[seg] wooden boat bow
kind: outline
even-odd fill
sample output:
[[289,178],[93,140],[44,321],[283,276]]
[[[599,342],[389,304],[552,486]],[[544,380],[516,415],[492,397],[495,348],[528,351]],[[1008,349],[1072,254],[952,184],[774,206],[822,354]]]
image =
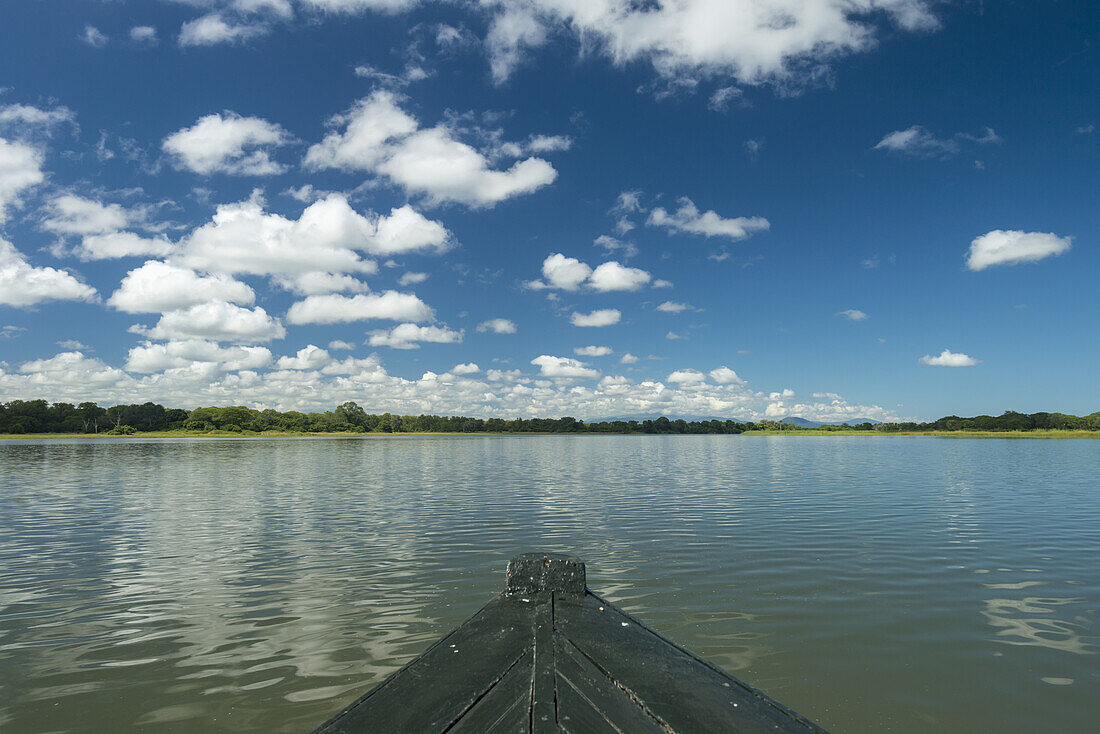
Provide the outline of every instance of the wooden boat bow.
[[565,732],[687,733],[692,732],[820,732],[824,730],[705,660],[670,641],[586,588],[584,562],[573,556],[557,554],[523,554],[509,562],[506,588],[470,619],[316,730],[316,734],[347,734],[363,732],[522,732],[530,734]]

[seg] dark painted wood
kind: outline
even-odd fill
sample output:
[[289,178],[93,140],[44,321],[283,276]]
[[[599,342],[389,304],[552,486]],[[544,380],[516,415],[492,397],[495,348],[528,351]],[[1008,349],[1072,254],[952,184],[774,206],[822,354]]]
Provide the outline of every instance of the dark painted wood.
[[507,588],[468,621],[317,730],[318,734],[349,734],[353,732],[487,732],[539,734],[554,732],[619,732],[647,734],[724,731],[745,734],[811,732],[823,734],[823,730],[705,660],[680,647],[585,588],[585,567],[576,557],[553,554],[525,554],[509,563]]

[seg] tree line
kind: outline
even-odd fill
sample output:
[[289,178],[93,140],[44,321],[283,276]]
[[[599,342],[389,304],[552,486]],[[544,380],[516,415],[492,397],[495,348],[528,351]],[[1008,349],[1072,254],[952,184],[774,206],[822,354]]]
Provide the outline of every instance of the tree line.
[[241,406],[195,408],[191,410],[168,408],[152,402],[101,407],[96,403],[50,403],[45,400],[0,402],[0,434],[64,433],[87,434],[107,433],[115,435],[154,431],[255,433],[272,432],[313,433],[392,433],[397,432],[454,433],[738,434],[754,430],[777,430],[785,432],[859,430],[880,432],[1082,430],[1100,431],[1100,412],[1084,416],[1056,413],[1025,414],[1009,411],[1000,416],[946,417],[927,423],[905,422],[803,428],[793,424],[770,421],[701,420],[697,421],[674,420],[664,417],[651,420],[619,420],[587,422],[571,417],[552,418],[486,419],[461,416],[372,414],[354,402],[345,402],[331,411],[313,412],[259,410]]

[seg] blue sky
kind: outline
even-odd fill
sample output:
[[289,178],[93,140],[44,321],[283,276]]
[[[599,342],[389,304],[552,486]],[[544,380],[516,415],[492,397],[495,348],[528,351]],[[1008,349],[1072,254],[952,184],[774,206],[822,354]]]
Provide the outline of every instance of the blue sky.
[[371,411],[599,417],[645,415],[883,419],[1045,410],[1085,413],[1100,409],[1097,273],[1100,13],[1087,3],[941,3],[906,0],[723,1],[527,0],[223,0],[80,2],[43,0],[0,8],[0,398],[319,409],[353,399]]

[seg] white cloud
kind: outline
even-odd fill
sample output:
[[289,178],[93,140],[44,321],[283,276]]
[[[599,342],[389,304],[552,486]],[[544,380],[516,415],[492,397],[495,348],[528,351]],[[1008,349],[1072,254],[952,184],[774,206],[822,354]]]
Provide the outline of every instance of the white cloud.
[[650,213],[646,225],[664,227],[671,232],[681,232],[702,235],[709,238],[715,236],[726,237],[732,240],[744,239],[759,231],[767,231],[770,227],[769,221],[762,217],[747,217],[723,218],[711,209],[702,214],[690,199],[684,197],[679,200],[679,208],[671,214],[661,207],[654,208]]
[[44,131],[48,136],[58,125],[67,124],[77,131],[76,114],[66,106],[55,106],[48,109],[44,109],[30,105],[17,104],[0,105],[0,126],[10,130],[18,136],[32,137],[37,133]]
[[251,305],[255,299],[255,294],[249,286],[225,274],[200,275],[192,270],[160,261],[150,261],[128,272],[107,303],[114,308],[129,313],[150,313],[176,311],[212,301],[218,301]]
[[954,353],[946,349],[938,356],[925,355],[919,359],[921,364],[933,366],[959,367],[974,366],[981,362],[963,353]]
[[570,258],[558,253],[553,253],[543,261],[542,270],[543,276],[548,283],[547,287],[557,288],[570,291],[577,290],[580,286],[592,274],[592,269],[586,264],[574,258]]
[[224,114],[211,114],[201,118],[191,127],[183,128],[168,136],[162,144],[163,150],[173,156],[181,167],[202,175],[221,173],[233,175],[263,176],[283,173],[285,167],[271,159],[271,149],[289,143],[292,137],[280,126],[256,117],[243,117],[231,111]]
[[421,283],[425,281],[429,277],[427,273],[419,272],[405,272],[398,280],[398,285],[405,286]]
[[90,235],[83,238],[75,253],[82,260],[100,260],[139,256],[166,256],[174,250],[172,243],[164,236],[144,237],[131,232],[110,232],[103,234]]
[[596,357],[609,355],[613,352],[612,348],[605,346],[590,345],[584,347],[574,348],[574,353],[579,356]]
[[357,13],[365,11],[394,12],[414,7],[420,0],[301,0],[304,5],[317,10],[334,13]]
[[304,272],[371,273],[378,269],[374,262],[362,260],[356,250],[378,255],[444,249],[450,242],[449,232],[440,224],[425,218],[407,206],[392,210],[388,216],[362,215],[354,211],[342,195],[333,194],[308,206],[298,220],[290,220],[277,214],[264,212],[262,202],[255,197],[249,201],[219,206],[212,221],[195,230],[181,241],[180,262],[202,270],[263,275],[298,275]]
[[734,385],[742,385],[746,382],[737,375],[735,371],[725,366],[722,366],[710,371],[709,375],[714,382],[721,385],[733,384]]
[[181,27],[178,42],[180,46],[208,46],[223,43],[234,43],[244,41],[267,33],[270,29],[267,24],[259,21],[243,21],[227,18],[220,13],[214,12],[184,23]]
[[503,200],[534,191],[553,182],[558,174],[550,164],[539,158],[528,158],[503,171],[492,169],[487,158],[472,147],[456,139],[452,130],[443,124],[421,130],[417,121],[400,108],[397,97],[391,91],[379,90],[359,101],[347,113],[333,117],[330,124],[338,129],[308,149],[304,162],[307,167],[315,170],[331,168],[348,171],[368,171],[385,176],[410,193],[423,195],[432,203],[456,202],[475,207],[491,206]]
[[860,310],[854,309],[848,309],[838,312],[836,315],[852,321],[862,321],[867,319],[868,317],[866,313]]
[[542,355],[531,360],[531,364],[540,367],[540,376],[552,378],[582,378],[593,379],[600,376],[600,371],[589,368],[582,362],[571,358]]
[[649,273],[641,269],[626,267],[615,261],[609,261],[602,264],[594,270],[587,264],[575,258],[567,257],[560,253],[553,253],[544,260],[542,267],[543,280],[530,281],[525,284],[529,288],[538,289],[555,288],[570,291],[576,291],[583,285],[600,292],[637,290],[650,281],[651,277]]
[[314,370],[323,368],[332,362],[331,355],[324,349],[310,344],[298,351],[295,357],[281,357],[276,364],[277,368],[283,370]]
[[50,267],[33,267],[10,241],[0,237],[0,305],[21,307],[30,306],[49,300],[73,300],[90,301],[96,297],[95,289],[83,283],[68,272]]
[[431,318],[433,314],[432,309],[414,294],[389,290],[381,294],[361,294],[350,297],[336,294],[310,296],[292,305],[287,314],[287,321],[292,324],[326,324],[374,319],[382,319],[419,322]]
[[158,41],[156,28],[152,26],[135,26],[130,29],[129,34],[131,40],[136,43],[151,45],[155,45]]
[[812,0],[797,3],[780,0],[683,0],[656,4],[638,3],[627,0],[498,0],[487,41],[493,78],[503,82],[524,58],[524,49],[542,46],[555,30],[574,33],[583,40],[583,49],[603,52],[617,65],[647,60],[664,79],[693,80],[701,76],[731,77],[741,84],[777,83],[785,86],[798,85],[820,73],[825,64],[841,55],[867,50],[876,44],[877,18],[886,16],[897,26],[908,31],[929,30],[938,26],[926,3],[919,0],[857,0]]
[[132,348],[129,352],[125,368],[128,372],[153,373],[173,369],[192,368],[197,365],[210,366],[219,371],[233,371],[259,369],[268,366],[272,360],[272,354],[267,348],[255,346],[221,346],[215,342],[199,339],[192,339],[155,344],[151,342]]
[[639,289],[651,281],[650,273],[640,269],[622,266],[617,261],[609,261],[598,266],[591,274],[588,282],[590,287],[597,291],[603,292],[614,291],[633,291]]
[[44,175],[41,169],[41,154],[33,148],[20,142],[13,142],[0,138],[0,225],[6,221],[8,210],[22,205],[21,192],[44,181]]
[[680,313],[687,310],[692,310],[693,307],[689,304],[669,301],[665,301],[657,306],[657,310],[662,312],[676,314]]
[[150,329],[138,327],[133,330],[153,339],[168,340],[208,339],[217,341],[260,342],[284,338],[285,330],[281,323],[267,314],[263,308],[257,307],[250,310],[224,301],[209,301],[184,309],[164,313],[156,325]]
[[1060,237],[1052,233],[994,230],[974,239],[971,244],[967,258],[967,267],[973,271],[979,271],[994,265],[1011,265],[1027,262],[1034,262],[1050,256],[1062,254],[1070,249],[1072,242],[1072,237]]
[[671,340],[687,340],[688,336],[684,334],[677,333],[671,330],[666,333],[666,339]]
[[619,360],[621,364],[633,364],[639,361],[638,357],[630,353],[624,353]]
[[874,149],[899,153],[920,158],[947,157],[958,153],[961,147],[961,141],[983,144],[1000,143],[1001,139],[992,128],[985,128],[981,135],[973,135],[965,133],[959,133],[947,138],[940,138],[919,125],[914,125],[906,129],[893,131],[887,134],[875,145]]
[[672,372],[666,379],[669,383],[684,385],[691,385],[706,382],[706,374],[693,369],[686,369]]
[[415,349],[419,346],[416,342],[445,343],[460,343],[463,338],[463,332],[452,330],[444,326],[423,326],[412,323],[403,323],[389,330],[378,330],[370,333],[369,342],[370,346],[386,346],[397,349]]
[[610,254],[621,251],[623,257],[626,259],[636,256],[639,252],[637,247],[633,244],[607,235],[601,235],[594,240],[594,245],[600,247]]
[[79,37],[84,43],[94,48],[101,48],[106,45],[109,38],[95,27],[90,25],[86,25]]
[[458,375],[466,375],[479,373],[481,371],[479,366],[475,363],[461,363],[456,365],[449,371],[453,374]]
[[618,323],[621,318],[621,312],[616,309],[600,309],[588,313],[572,312],[570,319],[572,324],[579,327],[600,327],[612,325]]
[[477,332],[486,332],[490,331],[499,334],[514,334],[517,330],[516,324],[510,320],[502,318],[495,318],[480,323],[477,327]]
[[572,146],[573,140],[569,136],[559,135],[554,136],[542,135],[533,135],[526,144],[525,149],[533,153],[559,152],[569,150]]
[[349,342],[341,340],[333,340],[328,345],[328,350],[342,350],[346,351],[355,349],[355,345]]
[[656,289],[670,288],[673,287],[673,282],[663,279],[658,279],[653,282],[652,287]]
[[[822,391],[815,399],[799,402],[792,392],[760,393],[738,383],[716,384],[707,381],[682,384],[649,379],[634,383],[620,376],[580,383],[516,370],[489,370],[484,374],[450,378],[429,369],[417,380],[389,374],[376,356],[359,359],[350,357],[317,370],[267,370],[248,368],[234,372],[223,367],[232,362],[195,362],[134,378],[120,370],[78,354],[67,353],[50,359],[29,362],[10,373],[0,364],[0,394],[50,396],[51,400],[73,402],[95,400],[104,403],[156,402],[181,407],[236,404],[290,410],[327,410],[349,399],[371,407],[372,412],[515,417],[574,415],[589,421],[624,414],[660,414],[679,417],[716,416],[754,420],[793,414],[816,420],[835,421],[866,417],[881,420],[897,420],[891,412],[875,405],[862,405]],[[249,356],[246,351],[263,347],[242,347],[241,361],[265,359],[265,352]],[[569,370],[570,364],[549,356],[548,368]],[[229,359],[224,355],[204,355],[201,359]]]
[[343,292],[357,292],[362,293],[369,292],[369,286],[362,281],[350,275],[313,271],[286,276],[278,276],[273,279],[274,284],[297,295],[319,295]]
[[49,214],[43,221],[42,225],[45,229],[60,234],[83,235],[99,234],[116,231],[129,225],[130,219],[127,212],[118,204],[104,204],[98,201],[71,194],[56,196],[49,204]]

